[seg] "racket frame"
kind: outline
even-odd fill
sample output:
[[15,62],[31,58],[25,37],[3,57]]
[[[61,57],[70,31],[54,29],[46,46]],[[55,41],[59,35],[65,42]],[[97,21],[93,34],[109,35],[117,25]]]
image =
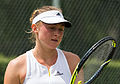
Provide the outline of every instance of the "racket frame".
[[93,45],[85,54],[82,58],[81,60],[76,67],[71,78],[70,84],[74,84],[78,74],[80,70],[86,61],[93,52],[101,45],[107,41],[112,40],[113,41],[112,46],[112,50],[108,56],[108,57],[96,72],[89,80],[84,83],[86,84],[90,84],[99,76],[101,72],[104,68],[107,64],[108,66],[108,64],[111,60],[116,48],[116,43],[115,39],[109,36],[108,36],[106,37],[105,37],[100,40]]

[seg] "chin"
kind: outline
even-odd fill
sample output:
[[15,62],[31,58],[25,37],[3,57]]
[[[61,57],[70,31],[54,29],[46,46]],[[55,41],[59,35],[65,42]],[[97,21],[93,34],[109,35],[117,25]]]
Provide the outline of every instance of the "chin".
[[59,46],[58,45],[56,46],[49,46],[50,49],[55,49]]

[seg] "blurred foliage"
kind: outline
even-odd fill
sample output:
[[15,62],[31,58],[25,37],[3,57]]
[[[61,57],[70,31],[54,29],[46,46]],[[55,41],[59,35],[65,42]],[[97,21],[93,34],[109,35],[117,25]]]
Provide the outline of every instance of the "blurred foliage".
[[15,56],[13,57],[9,57],[9,58],[4,56],[3,54],[0,54],[0,84],[3,84],[4,77],[5,71],[9,61],[13,59]]

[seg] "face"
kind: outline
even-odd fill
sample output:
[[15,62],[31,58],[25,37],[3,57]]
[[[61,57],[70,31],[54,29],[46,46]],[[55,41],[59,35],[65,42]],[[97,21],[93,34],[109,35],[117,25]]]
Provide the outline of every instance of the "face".
[[57,24],[49,24],[41,23],[37,25],[38,30],[37,39],[39,40],[36,40],[37,42],[45,47],[51,48],[54,49],[59,45],[62,39],[64,31],[64,24],[63,23]]

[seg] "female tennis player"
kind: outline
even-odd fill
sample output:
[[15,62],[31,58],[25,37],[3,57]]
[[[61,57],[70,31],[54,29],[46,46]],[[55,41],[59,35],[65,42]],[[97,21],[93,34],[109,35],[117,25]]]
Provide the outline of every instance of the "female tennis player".
[[[14,59],[10,61],[6,69],[4,80],[4,84],[69,84],[70,82],[71,76],[76,66],[80,60],[78,56],[77,55],[72,53],[73,52],[68,52],[57,48],[61,41],[63,36],[65,26],[67,28],[71,27],[71,23],[63,17],[61,9],[51,6],[44,6],[34,11],[30,19],[32,31],[31,30],[32,36],[32,37],[34,40],[35,44],[34,48],[21,55]],[[77,79],[83,81],[83,72],[81,69],[80,74]]]

